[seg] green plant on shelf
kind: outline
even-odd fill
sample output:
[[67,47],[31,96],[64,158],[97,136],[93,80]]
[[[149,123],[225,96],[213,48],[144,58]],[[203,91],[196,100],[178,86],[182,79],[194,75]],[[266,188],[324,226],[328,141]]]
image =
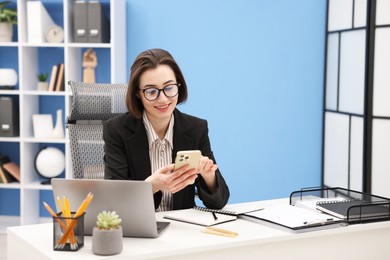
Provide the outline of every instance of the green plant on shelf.
[[48,73],[41,73],[37,74],[37,75],[39,82],[46,82],[48,78]]
[[0,22],[6,22],[14,24],[17,24],[17,14],[16,10],[9,8],[4,8],[12,1],[3,1],[1,2],[0,3]]

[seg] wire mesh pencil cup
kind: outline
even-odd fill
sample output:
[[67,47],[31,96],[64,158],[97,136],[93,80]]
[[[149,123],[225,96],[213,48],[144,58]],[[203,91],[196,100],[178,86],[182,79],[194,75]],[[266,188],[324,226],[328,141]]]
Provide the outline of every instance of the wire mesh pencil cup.
[[[53,249],[56,251],[77,251],[84,246],[84,218],[85,212],[78,217],[67,217],[63,216],[62,212],[57,214],[58,217],[53,217]],[[72,216],[74,216],[75,212],[72,212]]]

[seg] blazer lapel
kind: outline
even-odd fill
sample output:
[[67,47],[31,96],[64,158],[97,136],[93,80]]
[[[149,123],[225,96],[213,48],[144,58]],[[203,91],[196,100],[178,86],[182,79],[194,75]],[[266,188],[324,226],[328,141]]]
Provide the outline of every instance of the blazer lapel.
[[[179,110],[175,109],[174,113],[175,119],[174,127],[173,144],[172,158],[173,162],[178,151],[192,149],[195,145],[195,140],[187,132],[192,129],[191,121],[187,120]],[[183,203],[186,188],[174,194],[173,195],[173,209],[179,209]]]
[[142,121],[142,119],[134,119],[129,117],[126,121],[124,125],[125,127],[130,129],[133,133],[127,139],[129,149],[130,153],[129,155],[135,171],[135,176],[140,180],[144,180],[151,175],[151,169],[149,153],[149,146],[146,131]]

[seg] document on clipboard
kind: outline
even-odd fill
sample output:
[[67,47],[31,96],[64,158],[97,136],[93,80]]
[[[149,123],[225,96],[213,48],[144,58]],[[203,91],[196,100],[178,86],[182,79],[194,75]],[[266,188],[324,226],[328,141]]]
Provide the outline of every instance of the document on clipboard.
[[266,207],[262,210],[244,214],[240,218],[274,227],[295,233],[299,233],[332,228],[338,227],[347,225],[343,220],[330,215],[301,208],[290,205],[280,204],[282,205],[275,205]]

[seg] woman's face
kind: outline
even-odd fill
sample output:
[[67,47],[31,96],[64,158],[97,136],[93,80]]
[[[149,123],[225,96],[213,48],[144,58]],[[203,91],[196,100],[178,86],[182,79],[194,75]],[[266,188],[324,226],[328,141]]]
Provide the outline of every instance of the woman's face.
[[[173,97],[167,97],[162,90],[156,100],[150,101],[145,98],[143,91],[140,91],[140,97],[146,113],[147,113],[149,120],[154,121],[164,120],[164,119],[169,121],[174,110],[177,104],[178,98],[178,94]],[[161,90],[165,87],[177,83],[175,75],[173,70],[167,65],[159,65],[158,67],[148,70],[143,73],[140,78],[140,82],[139,89],[142,90],[146,89],[155,88]]]

